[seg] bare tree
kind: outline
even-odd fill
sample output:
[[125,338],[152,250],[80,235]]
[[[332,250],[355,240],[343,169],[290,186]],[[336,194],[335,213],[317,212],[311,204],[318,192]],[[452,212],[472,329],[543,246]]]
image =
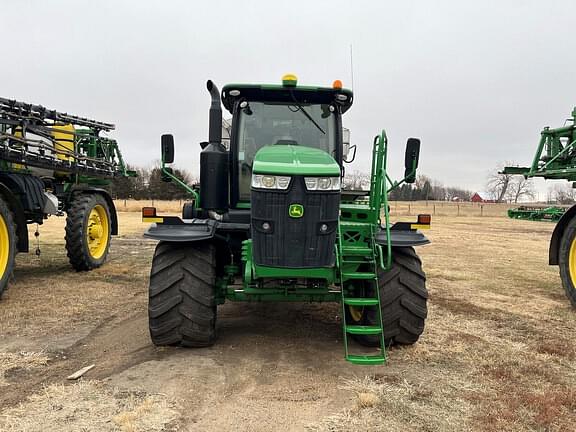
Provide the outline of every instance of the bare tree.
[[502,174],[504,166],[513,165],[507,162],[505,163],[500,163],[495,169],[490,172],[488,176],[486,185],[486,189],[492,199],[493,199],[497,202],[502,202],[506,199],[510,184],[513,177],[511,174]]
[[576,190],[572,188],[570,184],[556,184],[548,189],[549,196],[552,200],[559,204],[573,204],[576,200]]
[[442,201],[448,199],[446,198],[447,194],[446,189],[444,185],[440,182],[436,180],[432,180],[432,195],[434,200],[438,200]]
[[522,176],[516,176],[509,181],[508,187],[507,198],[516,203],[523,198],[534,199],[535,195],[535,191],[532,179],[528,179]]
[[346,173],[344,178],[343,185],[343,189],[350,190],[366,190],[370,188],[370,174],[355,169],[352,173]]

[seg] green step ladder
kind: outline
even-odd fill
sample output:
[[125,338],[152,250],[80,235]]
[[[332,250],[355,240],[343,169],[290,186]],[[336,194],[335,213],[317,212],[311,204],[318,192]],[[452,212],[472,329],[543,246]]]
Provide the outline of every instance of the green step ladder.
[[[346,360],[354,364],[371,365],[377,365],[386,363],[386,355],[377,277],[378,265],[376,259],[377,253],[381,253],[374,241],[373,224],[364,222],[356,222],[340,221],[338,231],[338,242],[340,249],[340,271],[342,303],[342,315],[345,356]],[[348,340],[351,335],[365,335],[378,336],[380,341],[379,353],[370,355],[360,354],[351,354]],[[346,308],[349,307],[376,308],[377,325],[350,325],[346,319]],[[350,296],[345,286],[354,281],[361,283],[373,282],[374,286],[373,292],[376,296],[370,297],[360,297],[356,295]],[[358,269],[362,270],[350,270],[350,267]]]

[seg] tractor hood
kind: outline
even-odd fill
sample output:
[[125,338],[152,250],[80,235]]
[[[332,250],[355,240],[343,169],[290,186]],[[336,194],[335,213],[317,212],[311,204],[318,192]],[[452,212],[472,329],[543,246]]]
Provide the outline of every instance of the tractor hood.
[[263,146],[255,155],[253,167],[253,173],[259,174],[292,175],[329,176],[340,176],[341,170],[337,162],[327,153],[319,149],[309,147],[294,145],[277,145]]

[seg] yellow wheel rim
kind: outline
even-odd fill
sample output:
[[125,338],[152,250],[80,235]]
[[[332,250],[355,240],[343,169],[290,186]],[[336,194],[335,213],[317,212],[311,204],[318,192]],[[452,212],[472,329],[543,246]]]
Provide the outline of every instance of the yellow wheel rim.
[[107,213],[105,209],[102,205],[96,205],[91,211],[88,218],[87,231],[86,233],[87,237],[87,243],[89,252],[92,258],[99,259],[106,253],[109,239],[109,222]]
[[10,253],[10,241],[8,227],[6,222],[4,218],[0,214],[0,278],[2,278],[7,270]]
[[576,238],[573,240],[569,250],[568,263],[569,272],[571,281],[574,286],[576,286]]
[[353,320],[357,322],[361,321],[363,314],[363,307],[349,306],[349,311],[351,316]]

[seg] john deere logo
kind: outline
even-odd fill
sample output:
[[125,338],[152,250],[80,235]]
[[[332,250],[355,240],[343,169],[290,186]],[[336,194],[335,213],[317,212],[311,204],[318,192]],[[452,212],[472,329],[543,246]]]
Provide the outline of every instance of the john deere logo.
[[293,218],[299,218],[303,217],[304,213],[304,207],[300,204],[291,204],[289,208],[289,216]]

